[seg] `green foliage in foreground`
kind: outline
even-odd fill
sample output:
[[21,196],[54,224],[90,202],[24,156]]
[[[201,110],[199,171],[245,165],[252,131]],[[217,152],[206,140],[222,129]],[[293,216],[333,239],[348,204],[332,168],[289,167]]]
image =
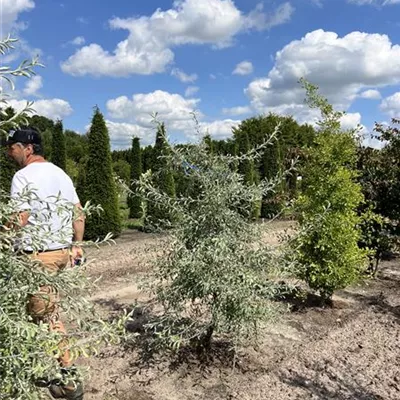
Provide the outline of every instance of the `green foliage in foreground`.
[[144,174],[141,183],[141,191],[148,203],[161,204],[174,216],[174,226],[169,232],[168,239],[157,244],[158,257],[155,267],[155,284],[151,287],[155,292],[159,301],[165,308],[161,320],[150,323],[148,327],[156,329],[158,337],[175,348],[187,344],[194,344],[204,350],[210,346],[213,334],[226,335],[236,344],[245,338],[254,337],[260,322],[270,319],[278,308],[273,299],[277,288],[270,276],[279,276],[284,257],[278,255],[262,241],[261,226],[250,222],[256,200],[270,191],[277,182],[262,181],[257,185],[249,185],[244,182],[242,175],[234,171],[232,165],[247,160],[251,162],[261,157],[262,150],[269,144],[265,142],[259,149],[240,156],[227,156],[211,154],[206,141],[190,146],[173,147],[168,159],[175,169],[183,170],[195,191],[176,197],[171,197],[155,185],[150,172]]
[[[27,256],[15,250],[14,245],[21,229],[25,232],[26,228],[4,230],[0,231],[0,391],[2,399],[13,400],[35,400],[43,398],[44,392],[34,385],[41,378],[52,379],[61,378],[61,371],[57,360],[58,354],[58,344],[62,338],[58,333],[50,333],[48,323],[35,324],[27,311],[27,296],[37,292],[40,286],[49,285],[62,294],[60,305],[63,311],[63,322],[71,326],[68,332],[69,347],[74,358],[90,356],[97,353],[102,343],[116,342],[124,331],[125,317],[116,320],[111,324],[102,321],[93,305],[86,297],[92,285],[86,274],[86,266],[65,269],[55,274],[48,274]],[[28,231],[33,240],[33,248],[41,248],[41,242],[48,238],[46,226],[31,226]],[[12,218],[17,203],[13,200],[0,203],[0,219],[4,224]],[[57,212],[61,212],[72,206],[57,200]],[[59,232],[57,239],[63,243],[67,238],[67,232]],[[32,202],[34,193],[25,192],[22,198]],[[93,208],[86,208],[84,212],[89,213]]]
[[[27,311],[27,299],[29,295],[37,293],[40,286],[51,286],[57,293],[62,293],[60,305],[63,311],[63,319],[67,326],[71,325],[68,336],[68,346],[73,357],[87,356],[96,352],[101,344],[115,342],[123,332],[126,318],[117,319],[111,324],[101,321],[91,302],[84,296],[89,293],[90,282],[84,273],[86,266],[68,268],[53,274],[46,273],[28,256],[22,253],[15,245],[20,242],[21,235],[28,233],[33,250],[43,249],[43,241],[50,239],[66,244],[71,233],[65,224],[66,231],[57,233],[55,238],[43,215],[43,210],[59,213],[70,211],[73,206],[60,199],[43,200],[41,215],[42,223],[20,227],[14,218],[19,205],[32,202],[38,205],[36,193],[27,191],[18,199],[10,199],[8,194],[0,189],[0,220],[1,224],[0,235],[0,398],[7,400],[38,400],[44,398],[45,393],[34,384],[40,379],[50,380],[63,378],[57,359],[59,355],[58,344],[64,338],[58,333],[50,333],[48,323],[35,324]],[[0,134],[11,128],[28,125],[27,113],[32,112],[31,102],[18,113],[6,113],[8,106],[5,95],[0,100]],[[35,66],[40,65],[35,58],[31,62],[25,61],[16,69],[4,65],[0,72],[1,81],[14,89],[14,82],[9,77],[31,77]],[[12,44],[17,40],[9,38],[0,41],[0,56],[13,48]],[[98,207],[85,207],[84,212],[88,215],[93,211],[98,211]]]
[[365,267],[367,251],[359,248],[358,243],[361,237],[359,225],[362,219],[356,212],[363,200],[360,184],[356,182],[357,173],[355,168],[356,154],[356,144],[354,132],[343,132],[340,127],[340,118],[343,113],[335,112],[330,104],[318,94],[317,88],[307,82],[302,81],[307,93],[307,98],[311,107],[320,109],[323,117],[319,124],[320,129],[315,139],[315,146],[308,151],[306,164],[302,172],[303,178],[303,189],[297,200],[297,209],[300,215],[299,222],[304,232],[295,242],[297,259],[301,267],[299,276],[307,282],[311,288],[319,291],[323,300],[330,299],[334,291],[345,287],[357,280]]

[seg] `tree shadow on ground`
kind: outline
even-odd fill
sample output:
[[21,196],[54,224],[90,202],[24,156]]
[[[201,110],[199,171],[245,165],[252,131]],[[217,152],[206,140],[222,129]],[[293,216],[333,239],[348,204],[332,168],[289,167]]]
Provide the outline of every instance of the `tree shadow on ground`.
[[[174,349],[170,345],[160,333],[163,327],[160,317],[153,312],[152,305],[148,305],[136,306],[130,310],[131,316],[126,325],[126,330],[130,334],[123,344],[123,351],[128,352],[133,352],[135,356],[130,363],[130,371],[137,374],[145,370],[154,369],[173,372],[178,371],[182,374],[206,374],[216,368],[221,370],[234,368],[240,371],[246,362],[245,357],[236,352],[232,342],[225,338],[215,337],[207,348],[202,348],[197,340],[192,340]],[[170,332],[171,336],[190,324],[191,320],[183,319],[180,321],[176,321]],[[98,302],[113,309],[117,314],[126,308],[112,300]]]
[[347,291],[343,291],[343,293],[347,298],[351,298],[364,305],[373,309],[377,312],[387,314],[394,316],[396,320],[400,323],[400,305],[396,306],[391,305],[387,300],[383,292],[381,292],[378,294],[359,293],[355,293]]
[[330,301],[324,303],[322,298],[318,295],[298,286],[292,287],[288,286],[285,282],[281,282],[280,288],[278,293],[275,298],[276,301],[289,305],[291,312],[297,312],[306,311],[307,309],[314,308],[332,308],[333,303]]
[[309,376],[310,372],[307,375],[290,369],[279,374],[281,381],[290,386],[302,389],[307,392],[310,398],[321,400],[335,399],[336,400],[347,400],[351,399],[364,400],[386,400],[382,396],[372,392],[367,388],[356,380],[348,372],[341,370],[340,376],[327,368],[325,363],[316,363],[311,370],[312,377]]

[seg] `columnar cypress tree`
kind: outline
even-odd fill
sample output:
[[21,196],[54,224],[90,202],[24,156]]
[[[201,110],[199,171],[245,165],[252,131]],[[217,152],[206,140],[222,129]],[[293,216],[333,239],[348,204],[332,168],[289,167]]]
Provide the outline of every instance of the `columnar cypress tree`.
[[[172,198],[176,196],[175,184],[172,169],[168,157],[170,149],[166,136],[165,127],[164,123],[159,125],[157,132],[155,144],[153,151],[152,170],[154,174],[154,184],[161,192],[166,194]],[[168,221],[172,222],[172,216],[167,214],[166,210],[162,205],[149,202],[147,209],[147,219],[153,224],[157,224],[163,221]]]
[[66,147],[65,134],[64,136],[62,121],[58,120],[54,127],[52,138],[52,146],[51,159],[54,164],[66,171]]
[[85,233],[85,237],[92,240],[106,236],[109,232],[116,236],[121,232],[121,218],[119,212],[119,205],[116,185],[113,174],[110,146],[110,140],[104,117],[96,106],[94,113],[90,130],[87,136],[89,145],[88,161],[86,167],[86,185],[84,193],[85,200],[89,200],[94,205],[101,205],[103,211],[99,215],[95,214],[88,218]]
[[49,128],[42,132],[42,144],[44,155],[45,158],[51,160],[52,158],[51,152],[52,148],[53,135],[52,131],[53,130]]
[[152,169],[152,161],[153,147],[149,145],[148,145],[141,150],[142,162],[142,172],[144,173],[151,169]]
[[132,140],[131,163],[131,190],[133,194],[130,194],[128,198],[129,214],[130,218],[142,218],[142,200],[138,193],[137,194],[136,186],[133,181],[139,180],[142,173],[142,159],[141,155],[140,142],[139,138],[135,137]]
[[88,201],[88,197],[86,189],[87,184],[86,181],[86,170],[88,161],[87,158],[82,158],[78,166],[78,174],[76,186],[76,190],[81,203],[83,205]]

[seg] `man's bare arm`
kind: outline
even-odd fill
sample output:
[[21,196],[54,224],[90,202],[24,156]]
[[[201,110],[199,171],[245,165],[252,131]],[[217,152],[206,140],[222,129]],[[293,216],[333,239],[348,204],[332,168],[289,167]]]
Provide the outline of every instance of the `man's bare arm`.
[[27,225],[30,214],[28,211],[21,211],[23,212],[15,213],[5,225],[7,228],[17,230],[15,229],[21,228]]
[[78,243],[72,246],[70,250],[71,265],[76,265],[76,260],[83,258],[83,251],[78,242],[82,242],[83,240],[85,225],[85,216],[80,203],[74,205],[73,237],[73,241]]
[[82,206],[80,203],[76,203],[74,207],[74,213],[73,230],[74,234],[73,235],[73,241],[76,242],[82,242],[83,240],[84,233],[85,227],[85,216],[83,211],[82,210]]

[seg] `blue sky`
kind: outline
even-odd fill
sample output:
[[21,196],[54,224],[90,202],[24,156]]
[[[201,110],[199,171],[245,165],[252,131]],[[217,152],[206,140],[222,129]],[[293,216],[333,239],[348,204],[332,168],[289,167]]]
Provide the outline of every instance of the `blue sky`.
[[27,100],[34,100],[37,113],[56,119],[61,117],[65,128],[84,133],[88,129],[94,105],[98,105],[106,118],[113,148],[129,148],[132,135],[139,136],[144,144],[152,143],[155,136],[150,114],[155,111],[166,124],[172,141],[190,141],[196,138],[191,112],[196,111],[202,133],[207,131],[216,138],[228,138],[232,128],[246,118],[271,111],[286,115],[292,115],[300,122],[314,122],[318,115],[304,105],[304,93],[296,81],[302,76],[320,86],[321,91],[339,109],[348,111],[342,125],[348,128],[360,123],[367,138],[375,121],[384,122],[400,115],[400,0],[183,0],[109,1],[1,0],[1,35],[11,32],[20,39],[17,50],[3,59],[2,63],[16,64],[21,59],[39,53],[45,68],[37,69],[37,76],[30,80],[19,79],[11,104],[18,108]]

